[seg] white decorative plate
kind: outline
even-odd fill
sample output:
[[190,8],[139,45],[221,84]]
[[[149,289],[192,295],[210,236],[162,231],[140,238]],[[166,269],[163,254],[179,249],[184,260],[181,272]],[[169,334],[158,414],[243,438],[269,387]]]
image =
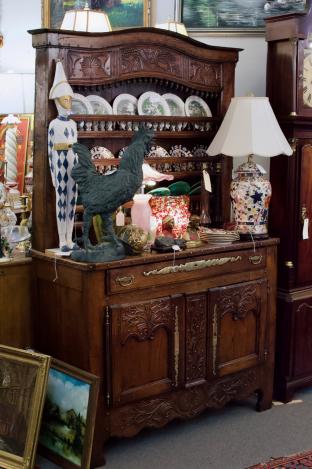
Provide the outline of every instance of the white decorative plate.
[[169,149],[170,156],[175,157],[192,157],[193,155],[187,148],[182,146],[183,145],[176,145],[172,147],[171,147],[170,151]]
[[209,107],[205,101],[201,98],[195,95],[192,95],[187,98],[185,102],[185,110],[186,116],[193,117],[210,117],[213,115],[212,114]]
[[138,111],[139,115],[160,116],[170,115],[170,110],[169,106],[166,101],[162,96],[157,93],[153,92],[145,92],[139,97],[138,102]]
[[103,98],[101,96],[95,95],[88,95],[86,98],[90,103],[92,107],[92,114],[99,115],[109,115],[113,113],[111,105]]
[[100,146],[96,146],[90,149],[90,151],[92,160],[99,159],[109,159],[114,158],[114,154],[108,149],[104,147]]
[[152,146],[149,152],[146,156],[148,157],[146,158],[155,158],[164,157],[168,157],[170,156],[166,149],[160,146]]
[[113,113],[117,115],[136,115],[138,110],[138,101],[136,97],[130,94],[124,93],[119,95],[115,98],[115,99],[113,103]]
[[173,116],[185,116],[185,108],[183,100],[178,96],[174,94],[168,93],[165,94],[161,96],[166,100],[166,101],[170,109],[170,115]]
[[192,150],[193,156],[196,157],[207,157],[207,151],[208,147],[207,145],[199,144],[200,145],[195,145]]
[[72,113],[75,114],[93,114],[93,109],[91,104],[88,99],[84,96],[80,94],[76,93],[74,93],[72,100]]

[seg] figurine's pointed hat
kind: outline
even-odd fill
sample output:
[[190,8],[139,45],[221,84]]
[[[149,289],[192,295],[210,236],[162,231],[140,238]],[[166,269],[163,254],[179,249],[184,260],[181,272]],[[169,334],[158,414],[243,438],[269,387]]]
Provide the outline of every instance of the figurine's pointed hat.
[[56,66],[54,81],[51,90],[50,89],[49,99],[53,99],[58,98],[64,96],[69,96],[73,97],[74,94],[72,89],[67,80],[67,78],[64,71],[62,63],[59,61],[57,61]]

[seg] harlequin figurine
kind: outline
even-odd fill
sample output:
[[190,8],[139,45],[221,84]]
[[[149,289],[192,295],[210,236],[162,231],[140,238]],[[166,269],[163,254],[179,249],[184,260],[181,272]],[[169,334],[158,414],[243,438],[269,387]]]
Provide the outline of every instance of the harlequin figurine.
[[72,250],[75,246],[72,240],[75,210],[77,197],[77,185],[71,176],[71,172],[78,160],[77,156],[72,149],[72,145],[77,141],[77,127],[75,122],[68,117],[71,111],[73,92],[71,87],[68,82],[61,62],[59,60],[56,64],[55,78],[50,93],[49,98],[54,99],[58,112],[58,117],[50,122],[48,132],[48,151],[49,163],[52,180],[56,195],[56,215],[60,249],[64,252]]

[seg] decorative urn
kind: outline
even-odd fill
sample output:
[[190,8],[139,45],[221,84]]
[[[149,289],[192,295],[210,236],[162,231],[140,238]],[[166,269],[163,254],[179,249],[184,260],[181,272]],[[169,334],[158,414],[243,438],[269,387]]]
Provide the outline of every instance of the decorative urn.
[[236,229],[240,232],[241,237],[245,237],[264,238],[268,237],[268,230],[267,226],[269,205],[272,191],[270,182],[262,176],[263,170],[252,161],[248,161],[239,166],[235,172],[236,176],[231,183],[230,197],[232,201],[233,213],[236,225]]

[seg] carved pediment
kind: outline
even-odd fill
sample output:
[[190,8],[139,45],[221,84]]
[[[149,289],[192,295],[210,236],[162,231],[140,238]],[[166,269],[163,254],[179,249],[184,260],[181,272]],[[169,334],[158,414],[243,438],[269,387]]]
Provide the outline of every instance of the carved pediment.
[[207,85],[212,86],[221,86],[221,64],[209,64],[194,60],[189,60],[189,79],[194,83],[198,83]]
[[121,50],[120,59],[120,66],[121,74],[126,74],[130,73],[147,71],[152,72],[160,72],[172,75],[176,77],[182,77],[183,73],[183,59],[182,55],[172,51],[166,50],[162,47],[153,46],[145,47],[140,46],[140,48],[126,48]]
[[111,61],[111,52],[69,52],[68,57],[68,67],[67,74],[69,80],[74,79],[80,79],[103,78],[107,78],[111,77],[112,73]]

